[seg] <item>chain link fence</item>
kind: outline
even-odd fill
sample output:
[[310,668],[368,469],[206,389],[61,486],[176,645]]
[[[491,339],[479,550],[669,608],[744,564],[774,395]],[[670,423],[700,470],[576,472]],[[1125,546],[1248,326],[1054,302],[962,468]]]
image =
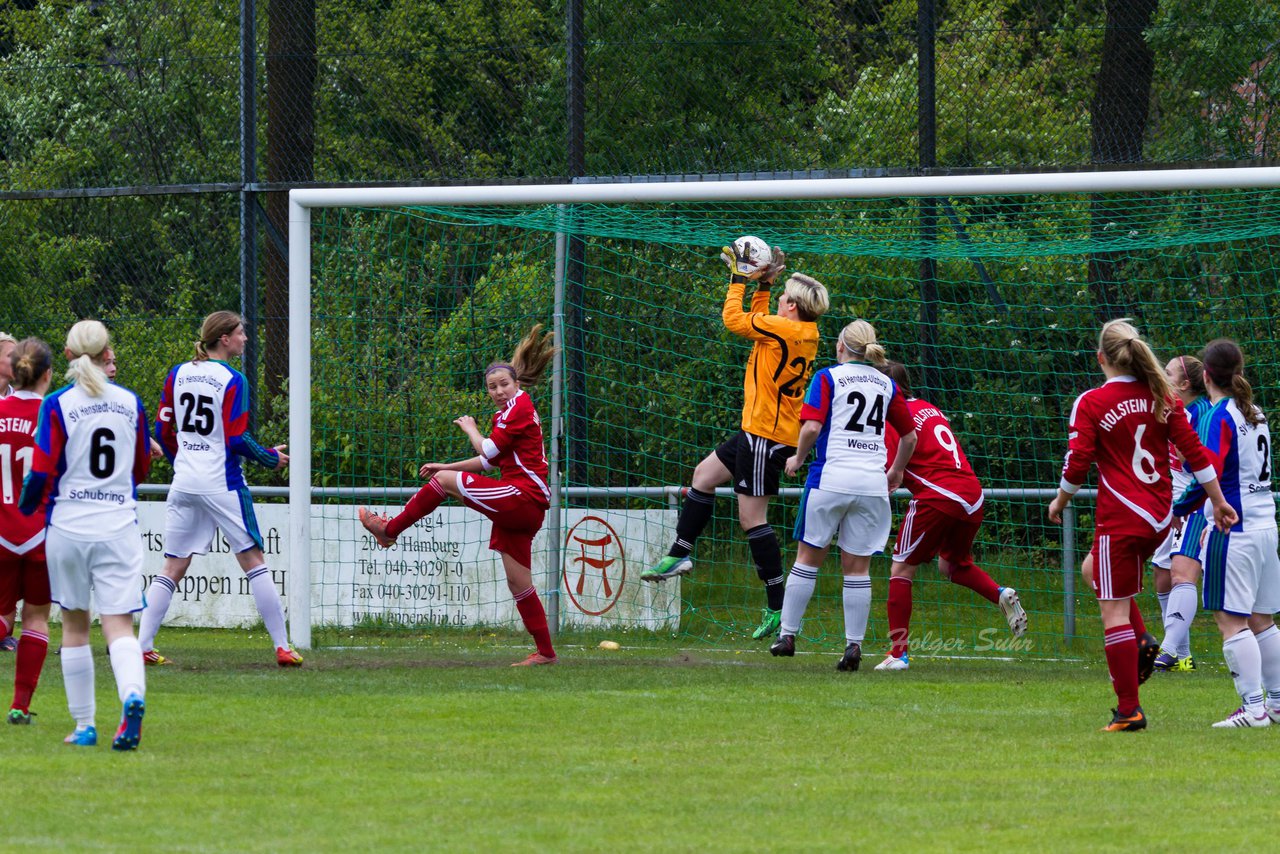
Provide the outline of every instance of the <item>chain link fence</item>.
[[266,396],[279,391],[284,372],[284,188],[306,184],[561,181],[574,177],[872,173],[920,169],[1045,169],[1121,163],[1194,164],[1275,161],[1280,125],[1270,119],[1280,93],[1280,13],[1272,2],[1233,0],[1203,6],[1139,0],[938,0],[892,0],[703,0],[697,4],[438,0],[242,0],[240,6],[208,0],[10,0],[0,13],[0,330],[53,336],[78,316],[188,318],[239,302],[256,324]]

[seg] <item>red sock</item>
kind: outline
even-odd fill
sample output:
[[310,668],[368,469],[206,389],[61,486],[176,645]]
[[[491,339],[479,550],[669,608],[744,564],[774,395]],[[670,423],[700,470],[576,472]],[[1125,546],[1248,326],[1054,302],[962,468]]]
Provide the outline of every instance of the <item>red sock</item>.
[[1108,667],[1118,702],[1118,712],[1122,715],[1131,715],[1139,705],[1138,680],[1138,649],[1133,627],[1128,624],[1105,630],[1105,651]]
[[889,637],[892,643],[890,655],[896,657],[907,655],[909,630],[912,608],[912,580],[904,577],[890,577],[887,604],[887,612],[889,627]]
[[48,642],[47,636],[38,632],[24,629],[19,639],[16,656],[14,684],[15,684],[12,707],[28,713],[31,699],[36,689],[47,654]]
[[6,618],[0,615],[0,640],[7,638],[13,633],[14,626],[8,622]]
[[999,602],[999,587],[987,573],[971,562],[961,565],[954,566],[950,578],[952,582],[972,590],[993,604]]
[[1130,622],[1136,637],[1140,637],[1147,633],[1147,629],[1136,599],[1136,597],[1130,599]]
[[437,481],[433,478],[412,497],[401,513],[389,521],[387,528],[387,535],[393,538],[397,537],[416,522],[435,510],[446,500],[447,495]]
[[515,596],[516,605],[526,629],[534,639],[539,653],[550,658],[554,658],[556,654],[552,645],[545,611],[535,588],[531,587]]

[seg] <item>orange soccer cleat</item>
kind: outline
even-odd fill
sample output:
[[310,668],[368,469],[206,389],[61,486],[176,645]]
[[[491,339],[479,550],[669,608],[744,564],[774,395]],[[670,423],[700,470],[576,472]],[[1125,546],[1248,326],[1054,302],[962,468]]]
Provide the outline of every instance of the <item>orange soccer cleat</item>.
[[396,542],[395,538],[388,535],[386,531],[389,520],[385,517],[372,512],[362,506],[358,511],[359,520],[364,528],[371,534],[376,542],[383,548],[389,548]]
[[537,652],[533,652],[526,659],[512,664],[513,667],[520,666],[529,666],[552,665],[558,663],[558,656],[545,656]]

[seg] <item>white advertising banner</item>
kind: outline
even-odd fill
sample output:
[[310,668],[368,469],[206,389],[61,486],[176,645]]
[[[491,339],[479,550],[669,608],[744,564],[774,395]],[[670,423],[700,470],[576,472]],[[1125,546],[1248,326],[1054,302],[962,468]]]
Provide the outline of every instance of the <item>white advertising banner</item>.
[[[499,556],[488,548],[490,522],[475,512],[463,507],[441,507],[400,536],[393,549],[380,549],[357,522],[356,505],[317,505],[312,508],[312,580],[313,622],[347,627],[366,622],[428,626],[467,626],[517,623],[518,619]],[[569,510],[562,512],[564,534],[559,571],[551,572],[545,527],[533,544],[533,578],[545,601],[547,587],[559,584],[561,627],[613,626],[664,629],[678,628],[680,612],[679,579],[653,585],[639,581],[639,572],[662,557],[674,536],[675,510]],[[246,579],[225,542],[218,538],[210,554],[196,557],[173,598],[165,623],[186,626],[230,627],[251,625],[259,619]],[[283,598],[286,588],[288,506],[280,504],[255,505],[268,563]],[[139,502],[139,521],[146,552],[144,585],[163,567],[164,503]]]

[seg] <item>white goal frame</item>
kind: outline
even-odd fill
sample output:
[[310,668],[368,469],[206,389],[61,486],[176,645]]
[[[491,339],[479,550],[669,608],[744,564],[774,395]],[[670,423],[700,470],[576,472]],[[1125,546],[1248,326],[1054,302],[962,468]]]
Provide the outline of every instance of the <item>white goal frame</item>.
[[[311,414],[311,209],[336,207],[477,206],[798,200],[1036,194],[1047,194],[1280,188],[1280,167],[1226,167],[1219,168],[868,178],[760,180],[679,180],[629,183],[319,189],[295,189],[289,193],[289,508],[290,562],[288,568],[289,629],[293,646],[304,650],[311,646]],[[562,433],[559,408],[552,414],[552,486],[559,489],[557,442]],[[556,291],[564,294],[563,235],[557,240]],[[554,330],[560,338],[562,317],[558,307]],[[560,492],[553,495],[552,514],[558,513]],[[553,394],[558,408],[560,394]]]

